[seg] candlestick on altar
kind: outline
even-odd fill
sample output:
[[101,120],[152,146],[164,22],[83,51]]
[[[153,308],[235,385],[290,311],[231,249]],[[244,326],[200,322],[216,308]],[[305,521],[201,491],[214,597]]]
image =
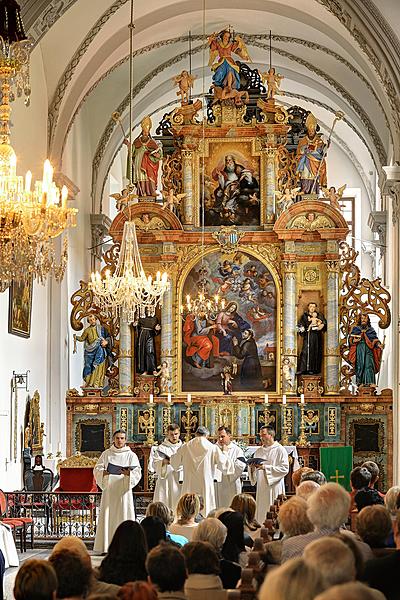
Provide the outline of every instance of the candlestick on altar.
[[263,412],[264,426],[268,426],[268,425],[270,422],[270,418],[269,403],[268,394],[265,394],[264,399]]
[[192,395],[188,394],[187,399],[185,403],[186,409],[184,417],[185,419],[184,425],[186,433],[185,436],[185,442],[186,442],[190,441],[191,437],[191,423],[192,413],[193,415],[191,408],[192,403],[191,400],[191,396]]
[[310,443],[307,438],[305,431],[305,409],[304,394],[301,394],[301,397],[299,405],[300,409],[300,425],[299,429],[300,431],[298,439],[296,442],[296,446],[301,447],[309,447]]
[[287,424],[286,403],[286,395],[283,395],[282,400],[282,428],[281,445],[286,446],[290,445],[289,444],[288,431]]
[[172,421],[172,398],[171,393],[168,393],[167,398],[166,406],[163,410],[163,432],[166,437],[167,433],[169,425],[171,425]]
[[145,446],[153,446],[155,443],[155,437],[154,439],[155,431],[155,414],[154,401],[153,394],[150,394],[148,405],[148,409],[149,415],[148,423],[146,425],[146,439]]

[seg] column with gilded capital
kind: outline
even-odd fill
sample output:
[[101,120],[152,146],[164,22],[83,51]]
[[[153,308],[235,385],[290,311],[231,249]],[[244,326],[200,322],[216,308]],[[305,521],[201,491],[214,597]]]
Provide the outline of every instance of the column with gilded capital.
[[296,272],[297,274],[296,262],[292,260],[283,260],[283,282],[284,294],[283,317],[283,336],[282,363],[282,389],[283,393],[296,394],[296,389],[297,352],[297,331],[296,298],[297,291]]
[[132,340],[131,338],[132,334],[131,325],[129,322],[125,322],[121,316],[120,323],[120,340],[118,364],[119,368],[119,394],[125,396],[132,396],[133,393],[132,388]]
[[173,337],[173,313],[172,290],[173,284],[171,280],[171,272],[169,272],[169,276],[170,284],[163,297],[163,305],[161,309],[161,358],[158,362],[166,361],[168,365],[168,370],[170,375],[169,390],[161,390],[162,395],[166,395],[172,388],[172,380],[173,370],[172,359]]
[[192,166],[193,162],[193,151],[184,149],[182,152],[182,163],[183,185],[183,191],[186,195],[184,199],[183,224],[193,226],[194,224],[194,206],[193,187],[194,187]]
[[276,175],[276,147],[272,146],[267,146],[263,151],[264,156],[266,189],[265,190],[265,214],[264,223],[267,224],[273,223],[275,219],[275,197]]
[[339,261],[336,259],[325,260],[327,275],[327,314],[325,315],[327,322],[327,330],[325,342],[324,381],[325,394],[338,394],[340,387],[340,363],[339,340]]

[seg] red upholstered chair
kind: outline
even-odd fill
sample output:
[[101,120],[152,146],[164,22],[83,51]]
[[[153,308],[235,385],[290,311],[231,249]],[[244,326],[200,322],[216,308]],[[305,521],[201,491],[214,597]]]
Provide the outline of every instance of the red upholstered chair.
[[15,542],[18,534],[20,538],[20,549],[22,553],[26,548],[26,527],[23,521],[19,519],[7,517],[7,500],[4,492],[0,489],[0,521],[5,524],[9,526],[12,532]]
[[75,511],[89,511],[91,528],[94,523],[95,502],[88,495],[98,491],[93,472],[93,469],[97,460],[78,454],[68,458],[58,465],[60,476],[59,485],[54,491],[57,495],[53,503],[53,510],[56,521],[56,527],[58,531],[62,520],[63,513]]

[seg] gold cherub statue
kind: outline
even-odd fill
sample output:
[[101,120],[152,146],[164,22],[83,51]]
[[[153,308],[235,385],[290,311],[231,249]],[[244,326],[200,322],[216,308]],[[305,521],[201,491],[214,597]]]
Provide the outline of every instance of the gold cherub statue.
[[181,105],[184,106],[189,103],[190,95],[190,91],[193,87],[196,77],[190,74],[187,70],[183,70],[180,74],[174,77],[173,80],[179,89],[176,93],[177,96],[181,96]]
[[279,214],[280,214],[286,210],[295,203],[295,198],[299,193],[301,189],[300,187],[293,188],[285,187],[283,192],[275,191],[275,195],[277,198],[277,207]]
[[330,201],[330,206],[340,211],[341,209],[339,201],[342,197],[347,184],[345,184],[336,191],[336,187],[332,186],[330,188],[322,187],[323,196]]
[[284,78],[284,76],[280,74],[275,72],[275,68],[271,66],[268,72],[261,73],[261,75],[263,82],[267,87],[267,99],[273,99],[275,95],[284,95],[284,92],[280,90],[280,86],[281,82]]

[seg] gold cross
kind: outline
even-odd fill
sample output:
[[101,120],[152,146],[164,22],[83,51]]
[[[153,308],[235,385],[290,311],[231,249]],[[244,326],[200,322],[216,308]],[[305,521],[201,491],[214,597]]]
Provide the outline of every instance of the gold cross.
[[339,475],[339,471],[340,470],[336,469],[335,474],[334,476],[330,476],[330,479],[334,479],[336,483],[339,483],[339,479],[343,479],[346,477],[342,475]]

